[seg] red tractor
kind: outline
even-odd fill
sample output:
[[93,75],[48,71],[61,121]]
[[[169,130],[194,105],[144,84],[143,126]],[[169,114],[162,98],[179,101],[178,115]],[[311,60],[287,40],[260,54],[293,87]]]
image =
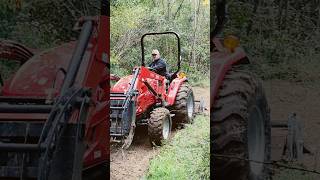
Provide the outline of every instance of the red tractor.
[[100,17],[87,17],[81,18],[78,25],[81,31],[78,41],[64,44],[58,47],[35,54],[26,47],[7,41],[0,41],[0,55],[7,60],[15,60],[20,62],[21,66],[15,74],[9,79],[1,80],[0,105],[0,179],[74,180],[85,179],[108,179],[109,151],[109,123],[108,118],[109,83],[109,70],[107,69],[109,62],[109,1],[102,1]]
[[270,122],[269,109],[261,81],[253,74],[245,69],[250,62],[244,51],[239,45],[239,40],[235,36],[219,37],[226,19],[226,5],[225,0],[216,0],[216,7],[217,23],[211,34],[211,69],[213,73],[211,76],[211,105],[210,109],[211,121],[211,139],[213,176],[217,180],[227,179],[248,180],[259,180],[270,179],[270,171],[266,164],[270,162],[271,150],[271,127]]
[[[151,142],[159,146],[163,140],[167,140],[170,136],[172,125],[172,118],[174,122],[185,123],[191,123],[194,116],[194,97],[193,92],[184,73],[180,73],[180,62],[181,58],[180,53],[180,39],[178,34],[174,32],[164,32],[160,33],[148,33],[143,35],[141,39],[142,57],[142,61],[141,66],[134,68],[133,74],[122,78],[111,88],[110,95],[110,134],[111,140],[123,143],[123,148],[128,148],[132,142],[136,125],[148,125],[148,134]],[[152,35],[163,35],[165,34],[173,34],[177,38],[178,48],[177,70],[173,73],[169,73],[165,76],[162,76],[154,72],[152,68],[145,67],[144,48],[144,37]]]

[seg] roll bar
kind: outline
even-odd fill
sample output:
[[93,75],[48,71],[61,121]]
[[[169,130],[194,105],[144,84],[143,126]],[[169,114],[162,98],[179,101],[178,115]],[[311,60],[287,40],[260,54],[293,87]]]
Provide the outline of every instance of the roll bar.
[[141,61],[142,59],[141,65],[144,66],[145,66],[144,48],[144,41],[143,41],[146,36],[158,35],[171,34],[175,35],[177,39],[178,51],[178,59],[177,66],[178,68],[176,72],[178,72],[180,70],[181,58],[181,50],[180,37],[178,33],[171,31],[168,31],[164,32],[158,32],[148,33],[144,34],[141,38],[141,50],[142,56]]

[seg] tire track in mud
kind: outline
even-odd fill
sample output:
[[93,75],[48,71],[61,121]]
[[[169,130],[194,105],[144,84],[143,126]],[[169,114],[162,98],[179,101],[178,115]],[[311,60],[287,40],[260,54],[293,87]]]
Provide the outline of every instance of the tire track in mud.
[[[150,160],[154,157],[159,154],[161,147],[152,147],[149,141],[147,131],[147,127],[137,127],[132,145],[126,150],[121,150],[116,144],[112,144],[110,149],[111,153],[110,160],[110,176],[111,180],[139,180],[147,172],[149,165]],[[205,88],[199,87],[192,87],[196,100],[200,100],[201,96],[205,102],[205,107],[209,109],[210,94],[209,87]],[[174,136],[178,129],[174,129],[171,136]]]

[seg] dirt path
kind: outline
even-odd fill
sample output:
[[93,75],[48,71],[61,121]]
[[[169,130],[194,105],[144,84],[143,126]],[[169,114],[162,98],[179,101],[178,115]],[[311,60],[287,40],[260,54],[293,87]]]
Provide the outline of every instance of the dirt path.
[[[319,136],[320,128],[320,89],[319,87],[303,85],[280,80],[273,80],[264,82],[267,98],[270,105],[271,113],[271,119],[277,121],[287,121],[288,115],[294,112],[303,120],[304,126],[304,143],[313,154],[304,154],[303,164],[309,169],[314,169],[320,171],[320,163],[316,163],[320,160],[320,152],[317,152],[320,147],[320,140]],[[145,129],[138,129],[132,145],[128,150],[122,151],[115,147],[111,147],[111,180],[118,180],[126,179],[133,180],[138,180],[144,175],[148,168],[149,162],[152,158],[158,154],[160,150],[159,148],[153,148],[149,143],[148,137]],[[285,140],[286,130],[274,129],[272,131],[272,159],[277,160],[281,159],[281,153]],[[196,99],[203,97],[207,108],[209,104],[210,95],[209,88],[194,87],[193,90],[194,90]]]
[[145,128],[136,129],[136,134],[133,143],[129,149],[123,151],[119,148],[115,146],[111,148],[111,180],[125,180],[123,179],[134,180],[139,179],[144,174],[148,167],[149,162],[154,156],[158,154],[160,148],[154,148],[150,145],[148,137]]
[[[310,169],[315,169],[320,171],[320,163],[315,163],[320,160],[317,154],[317,151],[320,147],[320,140],[319,136],[320,128],[320,88],[315,86],[310,85],[306,86],[306,85],[297,84],[279,80],[274,80],[272,81],[268,81],[264,83],[265,88],[268,100],[270,105],[271,111],[271,119],[277,121],[287,121],[289,114],[294,112],[303,120],[304,126],[304,142],[306,146],[310,149],[313,154],[314,155],[304,154],[303,164]],[[281,151],[283,147],[285,139],[286,130],[272,129],[272,156],[275,161],[281,158]]]
[[[148,137],[146,128],[141,127],[136,129],[135,137],[131,146],[128,150],[122,150],[115,145],[111,146],[111,174],[110,176],[111,180],[137,180],[141,178],[145,174],[147,170],[149,165],[149,161],[159,153],[160,148],[155,148],[150,145]],[[205,106],[209,109],[209,105],[210,95],[209,88],[193,87],[193,90],[195,94],[195,99],[198,100],[202,96],[205,102]]]

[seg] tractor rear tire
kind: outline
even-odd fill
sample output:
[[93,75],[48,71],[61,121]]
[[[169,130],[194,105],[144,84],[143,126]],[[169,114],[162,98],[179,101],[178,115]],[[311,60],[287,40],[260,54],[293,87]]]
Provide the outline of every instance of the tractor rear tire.
[[161,145],[163,140],[168,140],[170,137],[171,133],[172,123],[170,114],[169,110],[165,108],[160,107],[155,109],[151,112],[150,118],[148,122],[148,133],[151,144],[160,145]]
[[193,122],[195,107],[194,96],[193,92],[191,88],[187,83],[183,83],[180,87],[177,93],[176,97],[175,102],[171,109],[174,114],[175,114],[174,118],[175,122],[187,123],[191,123]]
[[[242,70],[240,66],[236,66],[226,74],[225,78],[221,86],[211,113],[211,136],[212,142],[211,146],[213,151],[213,173],[216,180],[228,179],[249,180],[265,180],[270,179],[270,171],[265,163],[270,162],[271,152],[271,137],[270,112],[261,81],[256,78],[253,74],[245,70]],[[263,162],[258,164],[256,161]],[[247,160],[254,160],[254,162]]]

